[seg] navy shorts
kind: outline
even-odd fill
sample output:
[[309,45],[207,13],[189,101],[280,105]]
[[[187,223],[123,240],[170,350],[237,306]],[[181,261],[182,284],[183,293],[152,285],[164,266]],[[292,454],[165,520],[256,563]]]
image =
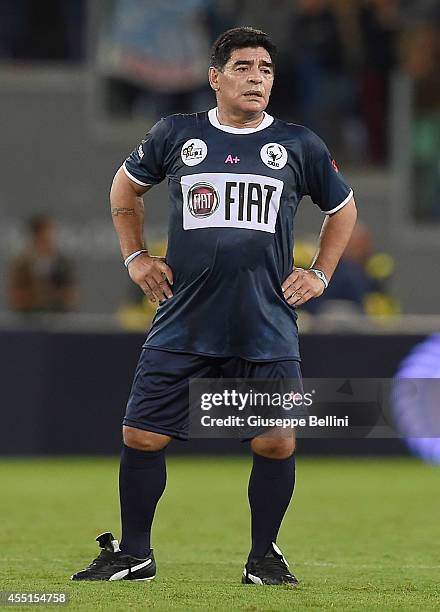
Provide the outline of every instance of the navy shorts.
[[194,354],[173,352],[156,349],[143,348],[137,366],[123,421],[124,425],[170,436],[182,440],[188,440],[189,422],[189,379],[194,378],[234,378],[283,380],[284,379],[301,379],[300,363],[296,360],[288,360],[268,362],[252,362],[238,357],[230,358],[206,356]]

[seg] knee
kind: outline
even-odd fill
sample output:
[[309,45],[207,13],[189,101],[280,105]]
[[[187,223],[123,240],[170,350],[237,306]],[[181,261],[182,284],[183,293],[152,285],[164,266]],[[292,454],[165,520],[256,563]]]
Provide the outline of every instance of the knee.
[[148,452],[153,452],[161,450],[167,446],[171,440],[170,436],[147,431],[132,427],[127,426],[123,426],[123,440],[125,445],[131,448]]
[[260,436],[253,439],[251,443],[252,450],[257,454],[268,458],[279,459],[286,459],[295,453],[295,437],[286,437],[282,436],[276,437],[270,437]]

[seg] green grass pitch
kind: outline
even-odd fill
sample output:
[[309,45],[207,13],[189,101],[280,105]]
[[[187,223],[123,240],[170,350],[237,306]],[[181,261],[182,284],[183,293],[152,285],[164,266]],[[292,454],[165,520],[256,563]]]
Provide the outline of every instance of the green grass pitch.
[[320,459],[298,458],[297,463],[297,485],[293,502],[285,519],[278,542],[300,581],[299,589],[240,585],[240,578],[249,543],[246,488],[250,462],[247,458],[199,458],[169,459],[167,490],[158,507],[153,541],[159,573],[154,582],[72,583],[68,576],[89,563],[99,550],[94,539],[101,531],[112,530],[116,538],[120,536],[117,491],[117,459],[0,460],[1,512],[0,590],[27,591],[67,591],[71,599],[65,610],[124,610],[128,609],[262,611],[307,610],[440,610],[440,470],[409,459]]

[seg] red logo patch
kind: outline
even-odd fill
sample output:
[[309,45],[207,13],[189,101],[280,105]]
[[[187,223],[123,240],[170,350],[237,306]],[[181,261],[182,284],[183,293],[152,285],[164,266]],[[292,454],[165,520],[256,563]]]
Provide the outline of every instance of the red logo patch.
[[332,159],[331,163],[336,172],[339,173],[339,169],[337,164],[335,160],[333,159]]
[[191,213],[195,217],[207,217],[213,214],[217,210],[219,203],[219,197],[218,193],[213,186],[206,183],[198,183],[193,185],[188,192],[187,201],[188,207]]

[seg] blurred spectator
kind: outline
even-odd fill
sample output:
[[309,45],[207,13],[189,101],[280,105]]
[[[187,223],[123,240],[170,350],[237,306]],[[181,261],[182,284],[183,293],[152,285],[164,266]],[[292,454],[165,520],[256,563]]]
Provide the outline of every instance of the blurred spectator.
[[[312,314],[324,314],[334,302],[350,304],[353,308],[353,312],[366,313],[374,317],[386,314],[395,314],[398,310],[398,305],[387,293],[386,283],[393,271],[393,262],[389,255],[382,253],[373,255],[372,240],[372,234],[366,226],[358,222],[350,240],[327,289],[319,298],[306,303],[302,308]],[[299,260],[295,249],[295,265],[302,267],[309,267],[310,260],[304,262]],[[310,252],[303,248],[304,255],[309,256]]]
[[400,32],[401,24],[399,9],[399,0],[362,0],[359,16],[359,26],[363,51],[363,67],[361,71],[361,82],[360,103],[368,135],[369,157],[373,163],[383,164],[388,160],[389,104],[390,78],[397,65],[398,36]]
[[52,219],[46,215],[40,214],[32,217],[29,221],[28,228],[29,242],[21,253],[10,262],[9,277],[9,298],[11,309],[25,313],[43,313],[66,312],[72,309],[76,302],[77,295],[72,264],[67,258],[59,253],[56,247],[54,237],[54,227]]
[[110,78],[109,83],[111,91],[108,99],[112,114],[127,113],[127,108],[136,113],[154,117],[164,116],[177,112],[194,112],[215,103],[206,82],[206,77],[211,39],[208,24],[212,24],[215,0],[160,0],[115,0],[114,7],[109,16],[106,30],[101,37],[98,54],[98,65],[101,73]]
[[439,71],[440,55],[440,30],[436,22],[426,21],[426,17],[413,22],[408,26],[402,41],[402,68],[413,81],[413,152],[412,156],[413,164],[412,171],[413,193],[418,195],[413,198],[414,204],[414,216],[418,221],[440,220],[440,75]]
[[85,0],[46,0],[39,2],[32,0],[0,0],[0,58],[29,61],[81,61],[84,56],[85,28]]
[[439,111],[440,95],[440,75],[439,71],[440,51],[440,30],[435,23],[423,22],[418,22],[407,28],[402,40],[402,69],[414,80],[415,110],[417,114],[431,113]]

